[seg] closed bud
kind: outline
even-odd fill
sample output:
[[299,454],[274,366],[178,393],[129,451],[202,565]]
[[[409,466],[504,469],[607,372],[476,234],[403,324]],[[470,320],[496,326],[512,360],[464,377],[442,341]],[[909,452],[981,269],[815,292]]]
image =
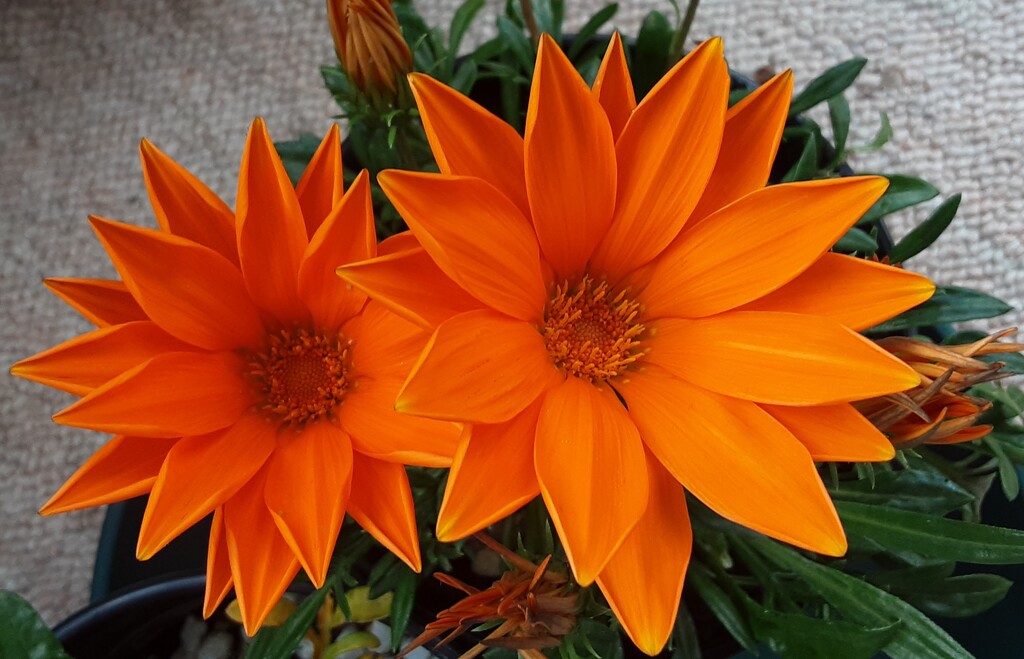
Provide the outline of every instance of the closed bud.
[[411,52],[401,32],[397,17],[389,0],[327,0],[328,18],[338,57],[349,78],[355,86],[368,95],[381,95],[393,99],[397,96],[399,82],[412,68]]

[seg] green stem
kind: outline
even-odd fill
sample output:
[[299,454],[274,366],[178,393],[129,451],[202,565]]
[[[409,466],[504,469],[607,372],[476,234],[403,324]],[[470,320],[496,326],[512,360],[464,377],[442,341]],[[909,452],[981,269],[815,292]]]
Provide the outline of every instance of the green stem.
[[671,43],[668,63],[670,67],[681,59],[685,45],[685,40],[688,35],[695,17],[699,4],[699,0],[689,0],[686,11],[674,35]]
[[523,17],[532,42],[535,47],[539,44],[540,32],[532,4],[532,0],[520,0]]

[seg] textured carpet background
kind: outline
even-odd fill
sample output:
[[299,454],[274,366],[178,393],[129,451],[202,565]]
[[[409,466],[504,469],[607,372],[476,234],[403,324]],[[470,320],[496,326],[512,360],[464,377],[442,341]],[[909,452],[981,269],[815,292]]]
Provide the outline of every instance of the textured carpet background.
[[[41,287],[43,276],[111,276],[113,272],[85,221],[88,213],[154,226],[138,164],[137,142],[146,135],[233,204],[237,170],[248,122],[257,114],[266,118],[276,139],[293,138],[300,130],[323,134],[335,109],[320,85],[317,67],[333,58],[321,0],[0,0],[0,363],[5,365],[87,330],[89,325]],[[1020,309],[1024,302],[1024,177],[1021,172],[1024,147],[1024,0],[805,0],[799,4],[768,0],[705,0],[691,34],[694,39],[723,34],[731,66],[748,74],[762,66],[795,69],[797,89],[829,66],[859,54],[871,60],[850,97],[855,121],[851,143],[867,143],[878,126],[878,110],[888,111],[896,136],[887,150],[858,157],[853,164],[860,171],[916,173],[937,185],[944,194],[965,193],[959,219],[932,251],[910,263],[939,282],[960,284],[999,294]],[[35,511],[106,438],[53,425],[48,418],[70,399],[47,388],[0,376],[0,587],[18,591],[35,604],[52,624],[86,602],[102,509],[40,519]],[[615,24],[632,33],[649,9],[671,10],[667,0],[624,0]],[[603,3],[598,0],[569,1],[569,28],[577,27]],[[420,2],[423,11],[446,25],[457,1]],[[490,36],[499,1],[491,0],[472,37]],[[902,235],[917,217],[893,220],[894,233]],[[988,326],[1018,325],[1023,317],[1017,312]]]

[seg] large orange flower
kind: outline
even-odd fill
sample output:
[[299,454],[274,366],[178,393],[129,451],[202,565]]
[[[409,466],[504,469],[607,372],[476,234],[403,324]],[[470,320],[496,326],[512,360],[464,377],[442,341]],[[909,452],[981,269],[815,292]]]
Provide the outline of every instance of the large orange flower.
[[524,138],[476,104],[424,75],[411,78],[440,174],[385,171],[379,181],[412,230],[394,240],[390,254],[339,270],[345,279],[434,334],[397,399],[398,410],[427,417],[468,422],[452,468],[437,529],[442,540],[461,538],[505,516],[541,493],[580,584],[597,581],[632,639],[649,654],[661,650],[674,623],[691,544],[683,487],[726,518],[787,542],[833,556],[845,553],[845,534],[815,468],[814,460],[886,460],[894,454],[889,442],[848,403],[919,383],[914,371],[855,332],[929,298],[934,286],[921,276],[827,251],[887,187],[880,177],[858,177],[765,187],[788,109],[792,76],[783,73],[728,110],[728,76],[719,39],[707,41],[671,70],[639,105],[635,103],[620,40],[614,38],[591,90],[551,39],[544,37],[537,57]]
[[254,634],[301,565],[314,583],[323,584],[345,511],[414,569],[421,565],[409,483],[402,463],[448,466],[461,432],[455,424],[396,414],[392,402],[428,335],[336,278],[336,265],[374,257],[376,242],[367,173],[363,172],[344,195],[338,129],[330,130],[296,189],[291,186],[261,119],[251,126],[241,168],[235,214],[198,180],[145,140],[141,148],[146,183],[161,230],[144,229],[94,217],[91,222],[123,280],[50,279],[49,286],[100,328],[14,365],[14,373],[82,397],[53,418],[59,423],[116,434],[42,508],[44,515],[95,506],[150,492],[138,544],[139,559],[148,558],[201,518],[213,513],[205,610],[208,616],[234,584],[247,631]]

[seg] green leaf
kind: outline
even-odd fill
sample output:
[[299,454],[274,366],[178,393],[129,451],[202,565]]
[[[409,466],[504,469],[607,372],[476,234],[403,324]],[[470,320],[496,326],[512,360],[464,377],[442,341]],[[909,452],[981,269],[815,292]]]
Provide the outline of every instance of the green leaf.
[[1002,600],[1013,583],[1002,577],[990,574],[971,574],[951,577],[921,584],[912,590],[898,593],[903,599],[928,615],[952,618],[964,618],[977,615],[987,610]]
[[883,650],[895,659],[972,659],[972,655],[944,631],[914,607],[895,596],[885,592],[858,578],[810,560],[791,549],[767,538],[754,538],[749,541],[769,560],[782,569],[790,571],[801,578],[822,597],[842,613],[846,620],[871,628],[885,627],[899,621],[896,635]]
[[466,32],[479,12],[486,5],[486,0],[465,0],[453,15],[449,30],[448,44],[449,56],[454,60],[458,55],[459,48]]
[[830,659],[870,659],[894,640],[900,626],[898,620],[884,626],[868,627],[845,621],[823,620],[803,614],[789,614],[765,609],[752,603],[749,607],[754,631],[759,639],[766,643],[771,650],[782,657],[792,657]]
[[580,29],[577,33],[573,42],[566,53],[567,57],[571,60],[575,59],[583,49],[604,25],[617,13],[619,6],[617,3],[611,3],[598,10]]
[[783,177],[781,182],[785,183],[797,181],[809,180],[815,178],[817,172],[818,160],[818,141],[814,131],[808,130],[806,133],[806,138],[799,159]]
[[327,580],[324,586],[305,599],[291,616],[280,627],[264,627],[254,636],[252,643],[246,648],[245,659],[277,659],[290,656],[314,622],[327,594],[335,586],[335,579],[332,574]]
[[368,631],[355,631],[342,636],[326,647],[321,655],[321,659],[334,659],[346,653],[362,649],[371,649],[379,647],[380,643],[380,639],[374,634]]
[[408,569],[404,567],[394,589],[394,597],[392,602],[390,623],[391,627],[391,642],[393,651],[399,648],[405,637],[405,633],[411,617],[418,583],[417,575]]
[[848,137],[851,118],[850,108],[845,98],[841,93],[828,99],[828,105],[833,134],[835,153],[834,162],[841,162],[845,157],[846,142]]
[[532,44],[520,27],[504,16],[499,16],[497,22],[499,34],[523,71],[529,76],[532,76],[534,64],[534,52]]
[[475,60],[471,58],[466,58],[463,63],[456,71],[450,83],[452,88],[466,95],[468,95],[478,78],[478,66]]
[[632,70],[635,94],[638,101],[642,99],[667,70],[669,50],[673,36],[673,27],[665,15],[657,11],[651,11],[644,19],[639,31],[634,49]]
[[71,659],[64,651],[60,643],[30,604],[17,594],[9,591],[0,591],[0,657],[7,657],[23,659]]
[[827,488],[834,499],[921,512],[948,513],[972,502],[973,496],[954,482],[938,472],[922,468],[897,471],[880,471],[876,473],[874,486],[866,480],[841,481],[838,487]]
[[882,506],[840,501],[836,501],[836,507],[847,533],[863,536],[889,549],[911,551],[927,558],[995,565],[1024,563],[1024,531],[959,521],[921,513]]
[[875,136],[869,144],[850,148],[851,150],[862,151],[875,151],[880,149],[886,145],[891,139],[893,135],[893,131],[887,113],[880,111],[880,126]]
[[1020,482],[1015,465],[1008,455],[998,437],[993,437],[990,435],[983,440],[986,445],[991,448],[996,457],[1000,483],[1003,492],[1008,501],[1012,501],[1016,499],[1020,492]]
[[293,185],[297,185],[309,162],[319,146],[321,140],[309,133],[301,133],[298,139],[274,143],[276,148],[287,173]]
[[995,317],[1011,311],[1012,307],[998,299],[975,290],[952,286],[938,287],[932,298],[890,320],[871,328],[871,332],[889,332],[907,329]]
[[693,569],[699,566],[691,566],[688,576],[688,583],[693,585],[710,610],[719,620],[725,628],[742,647],[751,652],[756,652],[757,643],[750,625],[747,612],[743,610],[714,582],[713,578],[700,569]]
[[926,585],[949,578],[955,568],[955,562],[940,562],[928,563],[897,569],[872,572],[865,575],[866,579],[873,584],[890,592],[899,592],[912,591]]
[[681,603],[670,639],[672,650],[671,659],[701,659],[701,654],[698,633],[692,616],[684,603]]
[[912,230],[894,246],[889,256],[893,263],[901,263],[923,251],[933,243],[947,228],[955,216],[961,201],[961,194],[955,194],[941,203],[926,220]]
[[810,82],[792,101],[789,116],[793,117],[800,114],[822,102],[841,93],[853,83],[867,62],[865,58],[854,58],[831,68],[821,75]]
[[858,224],[869,223],[893,212],[930,200],[939,194],[939,190],[929,183],[917,177],[895,174],[885,176],[889,181],[889,185],[882,197],[858,220]]
[[869,255],[876,253],[878,249],[877,241],[868,233],[863,230],[856,227],[852,227],[834,244],[834,250],[840,252],[848,254],[858,252]]

